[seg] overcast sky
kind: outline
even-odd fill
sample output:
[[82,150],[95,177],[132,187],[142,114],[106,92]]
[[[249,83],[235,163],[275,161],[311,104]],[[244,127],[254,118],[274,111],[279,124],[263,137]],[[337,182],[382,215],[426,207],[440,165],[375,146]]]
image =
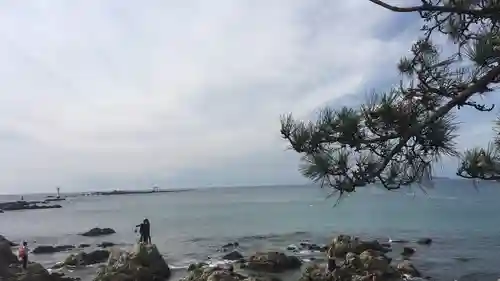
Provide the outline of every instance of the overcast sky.
[[[0,193],[53,191],[58,184],[65,191],[124,188],[147,188],[154,184],[164,188],[174,187],[300,183],[307,182],[297,171],[298,154],[285,150],[287,144],[279,138],[279,114],[290,112],[308,119],[314,111],[328,103],[335,106],[359,103],[366,94],[376,88],[385,88],[398,80],[394,64],[408,49],[418,33],[419,24],[415,16],[394,14],[363,0],[338,1],[324,0],[278,0],[274,1],[242,0],[190,1],[73,0],[14,0],[0,2],[0,152]],[[496,115],[469,112],[463,114],[468,120],[458,146],[465,147],[485,143],[491,135],[491,121]],[[452,174],[455,167],[444,165],[443,174]]]

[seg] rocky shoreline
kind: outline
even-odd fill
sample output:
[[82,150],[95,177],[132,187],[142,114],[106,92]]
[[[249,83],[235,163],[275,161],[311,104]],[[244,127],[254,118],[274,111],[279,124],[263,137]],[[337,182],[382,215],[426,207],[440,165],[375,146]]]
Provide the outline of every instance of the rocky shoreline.
[[[367,241],[346,235],[338,235],[327,245],[319,245],[311,243],[301,243],[297,246],[291,245],[285,250],[290,253],[306,250],[325,252],[331,246],[338,266],[332,273],[327,271],[324,262],[318,260],[306,261],[286,252],[272,251],[259,251],[245,257],[238,249],[238,242],[230,243],[221,247],[221,251],[225,252],[222,258],[232,262],[227,264],[215,266],[203,262],[190,265],[182,281],[262,281],[279,280],[280,274],[292,271],[301,272],[297,281],[376,281],[389,280],[393,281],[426,278],[412,263],[410,259],[416,249],[408,246],[403,247],[398,261],[385,255],[392,251],[391,243],[381,243],[375,240]],[[51,273],[52,269],[58,271],[70,268],[75,272],[87,266],[101,264],[93,277],[93,281],[146,280],[167,280],[171,275],[169,267],[155,245],[136,244],[131,251],[123,251],[110,242],[103,242],[91,251],[83,251],[91,245],[42,245],[34,248],[31,254],[47,254],[77,249],[78,252],[70,254],[65,260],[58,263],[48,270],[44,269],[40,264],[31,263],[26,271],[20,270],[17,259],[13,254],[16,244],[0,235],[0,279],[8,281],[63,281],[78,280],[60,273]],[[414,242],[417,244],[430,245],[433,240],[426,238]],[[87,232],[99,236],[106,234],[94,229]],[[115,232],[107,229],[105,233],[110,234]]]

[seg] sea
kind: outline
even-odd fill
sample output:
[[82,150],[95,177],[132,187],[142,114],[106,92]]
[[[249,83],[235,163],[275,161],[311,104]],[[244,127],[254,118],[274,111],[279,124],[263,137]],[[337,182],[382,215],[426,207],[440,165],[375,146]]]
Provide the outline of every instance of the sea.
[[[356,235],[362,239],[378,239],[382,242],[393,240],[409,240],[408,246],[415,247],[416,253],[411,259],[420,271],[434,280],[497,280],[500,276],[500,203],[500,183],[481,183],[477,186],[469,181],[454,179],[435,179],[434,186],[422,189],[418,187],[404,188],[398,191],[387,191],[377,186],[368,186],[337,201],[338,196],[316,185],[200,188],[182,192],[106,196],[85,196],[71,193],[65,201],[59,202],[63,207],[59,209],[35,210],[8,212],[0,214],[0,233],[12,241],[27,241],[31,248],[41,245],[55,245],[88,243],[94,245],[104,241],[113,242],[124,248],[130,247],[139,239],[134,229],[145,217],[151,221],[152,242],[157,245],[174,272],[173,281],[185,275],[189,263],[207,261],[213,264],[221,263],[221,245],[238,241],[238,250],[246,256],[256,251],[277,250],[296,255],[307,261],[324,259],[324,254],[306,251],[291,253],[286,248],[304,241],[320,244],[328,243],[338,234]],[[69,255],[69,251],[55,254],[29,256],[49,268]],[[91,238],[78,235],[94,227],[110,227],[117,231],[115,235]],[[84,281],[91,280],[96,271],[95,267],[73,270],[69,274],[81,277]],[[403,245],[394,243],[390,255],[399,260]],[[417,245],[415,241],[421,238],[431,238],[434,242],[429,246]],[[18,200],[20,195],[0,196],[0,201]],[[47,195],[24,195],[24,200],[37,200]],[[287,276],[286,280],[297,280],[300,271]]]

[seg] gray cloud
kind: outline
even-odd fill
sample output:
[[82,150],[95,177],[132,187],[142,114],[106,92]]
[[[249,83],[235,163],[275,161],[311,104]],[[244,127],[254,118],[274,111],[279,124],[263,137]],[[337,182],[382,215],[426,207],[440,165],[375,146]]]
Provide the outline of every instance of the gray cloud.
[[408,50],[418,28],[412,20],[405,20],[403,32],[395,29],[400,18],[363,0],[341,1],[228,1],[104,1],[11,1],[0,3],[0,57],[4,63],[0,69],[0,139],[1,159],[0,192],[18,192],[52,190],[53,186],[60,185],[67,190],[107,188],[130,188],[159,183],[170,186],[299,182],[303,180],[297,173],[297,156],[284,150],[286,144],[279,139],[279,115],[291,111],[306,118],[319,107],[367,90],[381,79],[394,76],[394,62]]

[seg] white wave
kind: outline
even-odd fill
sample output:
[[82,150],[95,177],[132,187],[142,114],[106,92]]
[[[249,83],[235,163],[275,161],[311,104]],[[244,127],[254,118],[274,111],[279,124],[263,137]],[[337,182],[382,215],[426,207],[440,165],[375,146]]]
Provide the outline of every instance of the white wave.
[[406,243],[410,242],[408,240],[400,239],[393,239],[389,238],[388,243]]
[[236,262],[237,261],[223,260],[208,260],[210,261],[206,262],[208,265],[208,267],[212,267],[223,266],[230,265]]
[[169,264],[170,269],[174,270],[179,269],[188,269],[189,267],[189,265],[180,265],[178,266]]

